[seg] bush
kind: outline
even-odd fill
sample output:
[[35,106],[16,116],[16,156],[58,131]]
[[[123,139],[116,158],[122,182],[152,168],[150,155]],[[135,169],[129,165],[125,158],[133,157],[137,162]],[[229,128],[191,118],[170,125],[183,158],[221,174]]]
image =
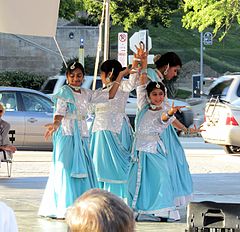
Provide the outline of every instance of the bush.
[[21,87],[28,88],[32,89],[39,90],[41,86],[46,79],[47,78],[46,76],[30,73],[19,71],[11,71],[13,72],[8,71],[6,72],[1,72],[0,75],[0,85],[2,86],[6,86]]

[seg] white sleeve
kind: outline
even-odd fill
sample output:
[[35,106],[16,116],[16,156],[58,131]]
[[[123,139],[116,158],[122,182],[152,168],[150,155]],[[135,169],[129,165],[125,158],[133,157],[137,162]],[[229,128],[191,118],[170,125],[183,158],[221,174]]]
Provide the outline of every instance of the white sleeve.
[[144,106],[148,104],[147,97],[146,85],[141,85],[137,87],[137,103],[138,109],[142,109]]
[[54,114],[54,115],[58,115],[65,116],[67,111],[67,102],[62,99],[59,99],[58,97],[56,106],[56,110]]
[[137,73],[133,73],[135,74],[130,74],[129,79],[127,80],[122,80],[120,85],[120,89],[124,91],[125,92],[130,92],[137,87],[139,78],[139,74]]

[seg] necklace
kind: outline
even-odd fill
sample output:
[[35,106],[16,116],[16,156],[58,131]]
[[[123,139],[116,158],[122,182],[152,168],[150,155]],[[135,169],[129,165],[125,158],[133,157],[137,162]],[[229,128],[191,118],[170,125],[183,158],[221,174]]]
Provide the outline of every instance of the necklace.
[[153,110],[160,109],[163,107],[160,105],[159,105],[150,104],[150,108]]
[[71,88],[75,91],[77,91],[81,90],[81,87],[79,86],[73,86],[69,84],[70,88]]

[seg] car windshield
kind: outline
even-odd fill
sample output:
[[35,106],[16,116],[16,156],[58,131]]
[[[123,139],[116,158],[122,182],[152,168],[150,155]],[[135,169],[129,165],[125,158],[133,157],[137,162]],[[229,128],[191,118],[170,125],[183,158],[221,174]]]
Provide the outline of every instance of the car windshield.
[[210,98],[212,96],[226,96],[229,88],[233,80],[234,79],[227,79],[229,80],[225,80],[217,84],[209,91],[209,94]]
[[46,93],[44,94],[48,94],[53,93],[55,85],[56,85],[57,79],[50,79],[46,81],[43,85],[41,89],[41,92]]

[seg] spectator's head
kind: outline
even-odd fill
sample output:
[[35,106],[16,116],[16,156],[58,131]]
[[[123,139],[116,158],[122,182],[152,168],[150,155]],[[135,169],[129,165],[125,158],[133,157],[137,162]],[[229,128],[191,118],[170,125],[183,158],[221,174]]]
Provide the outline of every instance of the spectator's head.
[[176,53],[172,52],[168,52],[162,55],[156,55],[154,58],[154,62],[156,66],[156,67],[163,75],[166,79],[170,80],[177,76],[177,75],[179,71],[182,66],[182,63],[180,58]]
[[104,190],[98,189],[91,189],[85,193],[75,201],[74,205],[67,210],[66,217],[66,221],[69,227],[69,232],[134,232],[135,223],[134,219],[133,212],[124,202],[124,201],[111,193]]

